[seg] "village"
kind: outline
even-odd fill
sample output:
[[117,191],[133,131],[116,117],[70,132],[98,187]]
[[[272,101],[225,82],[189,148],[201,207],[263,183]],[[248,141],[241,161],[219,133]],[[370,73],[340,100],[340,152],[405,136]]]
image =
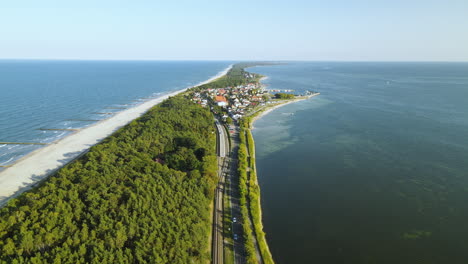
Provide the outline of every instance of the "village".
[[195,102],[203,107],[209,107],[215,113],[221,115],[223,121],[230,120],[235,121],[252,112],[253,109],[258,106],[264,106],[273,103],[279,99],[291,99],[303,96],[309,97],[320,93],[307,91],[305,93],[297,96],[291,93],[295,90],[281,90],[277,89],[273,90],[267,90],[265,85],[264,85],[259,82],[245,84],[233,87],[217,88],[208,88],[191,93],[191,101]]
[[269,91],[265,89],[265,86],[259,83],[250,83],[246,85],[240,85],[235,87],[217,88],[210,88],[193,93],[192,101],[197,103],[204,107],[210,106],[215,113],[217,108],[223,112],[222,118],[225,120],[229,118],[233,120],[238,120],[255,107],[261,105],[261,106],[270,103],[270,95]]

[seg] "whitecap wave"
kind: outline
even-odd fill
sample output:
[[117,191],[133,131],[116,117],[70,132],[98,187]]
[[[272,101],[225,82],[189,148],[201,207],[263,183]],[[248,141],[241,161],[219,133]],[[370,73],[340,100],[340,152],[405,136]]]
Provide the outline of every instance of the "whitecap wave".
[[4,166],[5,165],[6,165],[12,161],[13,161],[15,157],[11,157],[11,158],[5,161],[1,162],[0,161],[0,165]]

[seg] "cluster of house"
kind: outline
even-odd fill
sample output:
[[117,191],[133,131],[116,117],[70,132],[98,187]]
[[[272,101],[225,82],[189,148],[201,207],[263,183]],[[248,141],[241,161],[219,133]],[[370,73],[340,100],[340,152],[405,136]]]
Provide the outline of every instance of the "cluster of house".
[[235,120],[240,118],[252,108],[258,105],[263,105],[269,100],[269,93],[261,84],[249,83],[250,84],[233,87],[219,88],[212,88],[193,93],[192,101],[196,102],[204,107],[208,106],[217,105],[225,109],[227,113],[224,118],[230,117]]

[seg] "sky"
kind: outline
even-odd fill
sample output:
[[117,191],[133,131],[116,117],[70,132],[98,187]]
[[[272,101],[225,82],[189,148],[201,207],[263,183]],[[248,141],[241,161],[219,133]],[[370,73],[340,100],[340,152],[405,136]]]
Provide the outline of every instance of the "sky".
[[0,59],[70,59],[93,60],[288,60],[337,61],[468,61],[468,0],[372,0],[319,0],[268,0],[210,0],[174,0],[170,1],[152,0],[82,0],[78,1],[50,0],[5,0],[0,2]]

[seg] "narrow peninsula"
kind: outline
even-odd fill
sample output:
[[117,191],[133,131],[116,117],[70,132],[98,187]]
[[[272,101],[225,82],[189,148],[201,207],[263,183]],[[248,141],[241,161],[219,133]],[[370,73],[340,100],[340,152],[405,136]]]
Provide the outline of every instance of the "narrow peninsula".
[[[261,214],[260,189],[257,182],[255,160],[255,144],[250,130],[254,121],[260,117],[279,107],[315,96],[320,93],[307,91],[302,95],[295,95],[293,90],[267,90],[261,81],[265,76],[245,71],[248,67],[273,64],[271,63],[240,63],[233,66],[227,75],[215,81],[199,87],[191,93],[192,101],[204,107],[209,107],[218,120],[223,124],[229,137],[230,147],[230,155],[221,161],[220,171],[224,167],[228,167],[225,173],[227,177],[220,176],[220,181],[218,189],[225,195],[216,199],[223,199],[223,223],[216,223],[217,217],[214,218],[213,263],[274,263],[263,230]],[[226,234],[223,254],[221,258],[217,252],[220,246],[216,245],[216,230],[222,230]]]

